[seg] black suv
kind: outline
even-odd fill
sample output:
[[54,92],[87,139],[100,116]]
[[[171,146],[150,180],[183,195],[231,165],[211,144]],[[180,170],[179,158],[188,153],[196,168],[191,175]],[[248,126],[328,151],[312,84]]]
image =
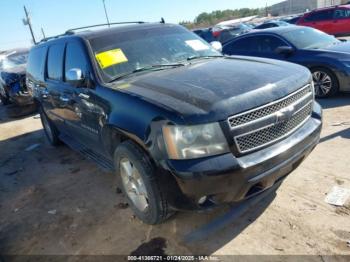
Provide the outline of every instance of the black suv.
[[178,25],[159,23],[140,23],[97,30],[71,30],[62,35],[42,42],[31,49],[27,69],[27,81],[39,106],[46,136],[52,145],[57,145],[62,141],[87,156],[97,161],[101,166],[114,170],[117,185],[121,187],[137,217],[149,224],[158,224],[177,210],[193,210],[206,209],[225,203],[237,202],[256,195],[284,178],[307,156],[318,143],[321,129],[321,108],[314,100],[314,90],[310,72],[302,66],[284,62],[258,58],[223,56],[195,34]]

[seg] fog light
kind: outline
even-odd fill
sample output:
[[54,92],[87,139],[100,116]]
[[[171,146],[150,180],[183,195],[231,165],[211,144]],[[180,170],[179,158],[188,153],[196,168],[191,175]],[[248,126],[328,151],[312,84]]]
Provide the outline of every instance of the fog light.
[[207,196],[202,196],[198,201],[198,203],[199,205],[204,204],[207,199]]

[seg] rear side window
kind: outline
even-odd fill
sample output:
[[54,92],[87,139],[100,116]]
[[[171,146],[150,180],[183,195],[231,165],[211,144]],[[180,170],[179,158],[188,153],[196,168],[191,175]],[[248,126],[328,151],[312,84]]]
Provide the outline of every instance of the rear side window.
[[306,16],[305,21],[317,21],[332,20],[333,18],[334,13],[334,9],[329,9],[331,10],[316,11],[318,12],[311,13],[307,18]]
[[46,47],[42,47],[40,48],[36,48],[30,51],[27,64],[27,72],[28,76],[38,81],[43,81],[44,79],[44,66],[46,55],[47,48]]
[[350,18],[350,9],[339,9],[335,11],[335,18],[338,19],[343,19]]
[[86,72],[88,68],[88,64],[86,56],[83,48],[81,44],[77,42],[72,42],[67,44],[66,51],[65,69],[65,73],[67,73],[70,69],[74,69],[74,68],[82,70],[83,74],[86,73]]
[[50,46],[48,55],[47,70],[47,75],[49,79],[57,80],[61,80],[63,79],[62,75],[63,67],[64,45],[63,42],[62,44],[55,44],[51,46]]

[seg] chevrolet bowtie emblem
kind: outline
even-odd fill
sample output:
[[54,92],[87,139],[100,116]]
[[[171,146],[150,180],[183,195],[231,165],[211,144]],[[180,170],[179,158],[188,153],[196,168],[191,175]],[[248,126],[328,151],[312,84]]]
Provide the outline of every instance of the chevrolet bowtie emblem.
[[276,120],[275,122],[276,124],[285,122],[291,119],[295,110],[295,109],[293,105],[291,105],[276,112]]

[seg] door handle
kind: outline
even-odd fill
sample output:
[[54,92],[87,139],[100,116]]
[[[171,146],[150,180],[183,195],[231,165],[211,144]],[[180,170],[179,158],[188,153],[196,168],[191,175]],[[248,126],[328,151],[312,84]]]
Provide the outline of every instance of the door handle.
[[83,99],[89,99],[90,96],[86,94],[82,93],[78,93],[80,94],[78,96]]
[[70,101],[70,99],[68,97],[64,96],[60,96],[59,99],[60,101],[66,103]]

